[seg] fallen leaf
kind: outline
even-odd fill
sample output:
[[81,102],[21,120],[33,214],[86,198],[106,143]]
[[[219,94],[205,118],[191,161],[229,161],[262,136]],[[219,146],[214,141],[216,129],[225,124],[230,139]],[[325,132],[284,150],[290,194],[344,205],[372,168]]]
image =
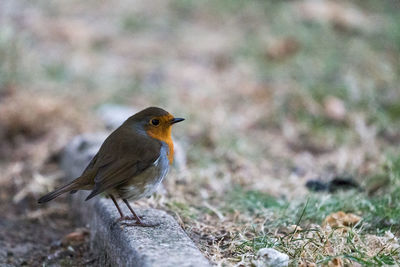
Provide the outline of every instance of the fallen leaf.
[[301,18],[308,21],[314,21],[322,23],[329,23],[338,28],[338,29],[351,30],[356,30],[365,32],[369,32],[376,29],[379,24],[368,15],[356,6],[345,2],[322,0],[312,0],[308,1],[302,1],[294,4],[296,9],[299,13]]
[[292,56],[299,50],[300,46],[299,42],[294,38],[292,37],[288,37],[280,39],[274,41],[269,45],[267,49],[266,54],[269,59],[276,60],[281,60],[286,58]]
[[325,219],[323,223],[323,227],[327,227],[328,226],[332,228],[343,227],[349,227],[353,226],[359,222],[362,218],[354,214],[350,213],[346,213],[342,211],[340,211],[335,213],[328,215]]
[[301,267],[315,267],[317,266],[316,263],[310,262],[304,259],[300,260],[300,261],[298,266]]
[[339,258],[336,258],[332,259],[332,260],[328,262],[328,267],[341,267],[343,266],[343,262],[342,259]]
[[75,231],[68,234],[63,237],[61,243],[64,245],[75,244],[84,242],[85,238],[89,235],[89,231],[88,230],[84,228],[80,228]]

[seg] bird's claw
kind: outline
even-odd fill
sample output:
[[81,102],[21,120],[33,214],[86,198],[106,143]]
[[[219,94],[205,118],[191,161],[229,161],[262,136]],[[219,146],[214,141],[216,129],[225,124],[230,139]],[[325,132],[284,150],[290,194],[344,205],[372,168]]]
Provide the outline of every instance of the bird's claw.
[[[140,221],[140,217],[138,218],[133,217],[135,216],[122,216],[124,217],[120,217],[115,223],[122,222],[120,223],[126,226],[133,226],[150,227],[155,227],[161,224],[159,223],[146,223],[141,220]],[[131,222],[124,222],[126,221],[133,221]]]
[[155,227],[160,225],[160,223],[145,223],[141,221],[140,222],[138,221],[134,221],[136,222],[129,223],[125,223],[125,222],[121,224],[128,226],[132,226],[149,227]]

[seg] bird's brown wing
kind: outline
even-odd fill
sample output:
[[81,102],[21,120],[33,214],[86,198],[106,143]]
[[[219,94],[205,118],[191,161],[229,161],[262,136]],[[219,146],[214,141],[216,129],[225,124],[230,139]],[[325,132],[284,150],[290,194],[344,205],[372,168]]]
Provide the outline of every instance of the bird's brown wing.
[[87,175],[94,170],[94,167],[97,161],[99,153],[97,153],[92,159],[85,169],[82,173],[81,176],[85,176]]
[[[100,170],[108,165],[113,161],[113,157],[105,157],[100,155],[99,151],[92,159],[85,169],[82,173],[80,177],[78,177],[79,180],[81,184],[85,186],[89,184],[93,185],[94,184],[94,180],[99,170]],[[73,193],[77,192],[77,190],[74,190],[70,192]]]
[[138,166],[138,162],[134,163],[123,160],[119,160],[106,165],[98,170],[95,180],[95,186],[91,193],[85,200],[88,200],[101,193],[108,189],[113,188],[125,182],[129,179],[133,177],[141,172]]
[[[86,199],[87,200],[109,189],[114,188],[132,179],[149,167],[156,161],[160,154],[161,143],[157,141],[149,138],[150,137],[143,138],[137,135],[133,136],[134,133],[121,131],[119,133],[118,140],[113,140],[113,134],[105,141],[94,159],[93,166],[89,169],[96,169],[96,174],[94,180],[95,185],[93,190]],[[136,140],[138,142],[132,142],[132,140]]]

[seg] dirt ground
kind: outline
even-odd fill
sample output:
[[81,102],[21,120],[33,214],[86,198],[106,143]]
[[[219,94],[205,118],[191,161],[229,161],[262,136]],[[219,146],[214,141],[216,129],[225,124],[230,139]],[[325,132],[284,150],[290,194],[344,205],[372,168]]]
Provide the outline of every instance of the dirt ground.
[[12,204],[8,201],[1,201],[0,208],[0,262],[2,266],[96,266],[96,257],[90,253],[88,232],[76,225],[73,218],[68,213],[69,208],[65,201],[57,201],[51,208],[38,210],[41,214],[31,211],[30,207],[35,200],[27,200],[17,205]]
[[[49,206],[42,206],[37,203],[37,192],[55,185],[63,175],[59,170],[57,157],[63,146],[76,130],[69,131],[53,129],[55,121],[60,120],[67,123],[60,115],[47,125],[43,120],[49,122],[49,116],[54,118],[52,114],[57,114],[57,109],[54,100],[46,101],[44,96],[41,103],[36,102],[31,107],[28,95],[22,97],[12,89],[1,95],[0,103],[2,118],[13,124],[2,128],[2,140],[0,144],[1,166],[2,174],[0,180],[0,265],[10,266],[96,266],[96,258],[90,252],[88,231],[82,225],[76,224],[76,220],[69,213],[70,208],[66,198],[62,197]],[[20,112],[19,104],[24,106],[26,112]],[[43,177],[48,176],[55,178],[49,180]]]

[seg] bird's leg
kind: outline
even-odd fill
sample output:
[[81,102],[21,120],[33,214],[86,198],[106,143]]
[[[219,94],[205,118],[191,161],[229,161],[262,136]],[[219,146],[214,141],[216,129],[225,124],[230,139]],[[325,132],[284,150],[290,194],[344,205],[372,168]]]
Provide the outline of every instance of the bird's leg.
[[142,221],[139,217],[140,216],[137,216],[133,209],[130,205],[128,201],[125,199],[123,199],[124,202],[127,206],[133,215],[137,223],[129,226],[137,225],[145,227],[153,227],[159,225],[159,223],[153,224],[147,224]]
[[130,205],[128,201],[125,199],[123,199],[124,202],[127,206],[133,215],[136,221],[140,224],[142,224],[142,223],[141,219],[137,216],[133,209]]
[[118,220],[121,220],[125,218],[125,217],[116,200],[112,194],[109,194],[109,195],[117,209],[120,215],[120,219]]

